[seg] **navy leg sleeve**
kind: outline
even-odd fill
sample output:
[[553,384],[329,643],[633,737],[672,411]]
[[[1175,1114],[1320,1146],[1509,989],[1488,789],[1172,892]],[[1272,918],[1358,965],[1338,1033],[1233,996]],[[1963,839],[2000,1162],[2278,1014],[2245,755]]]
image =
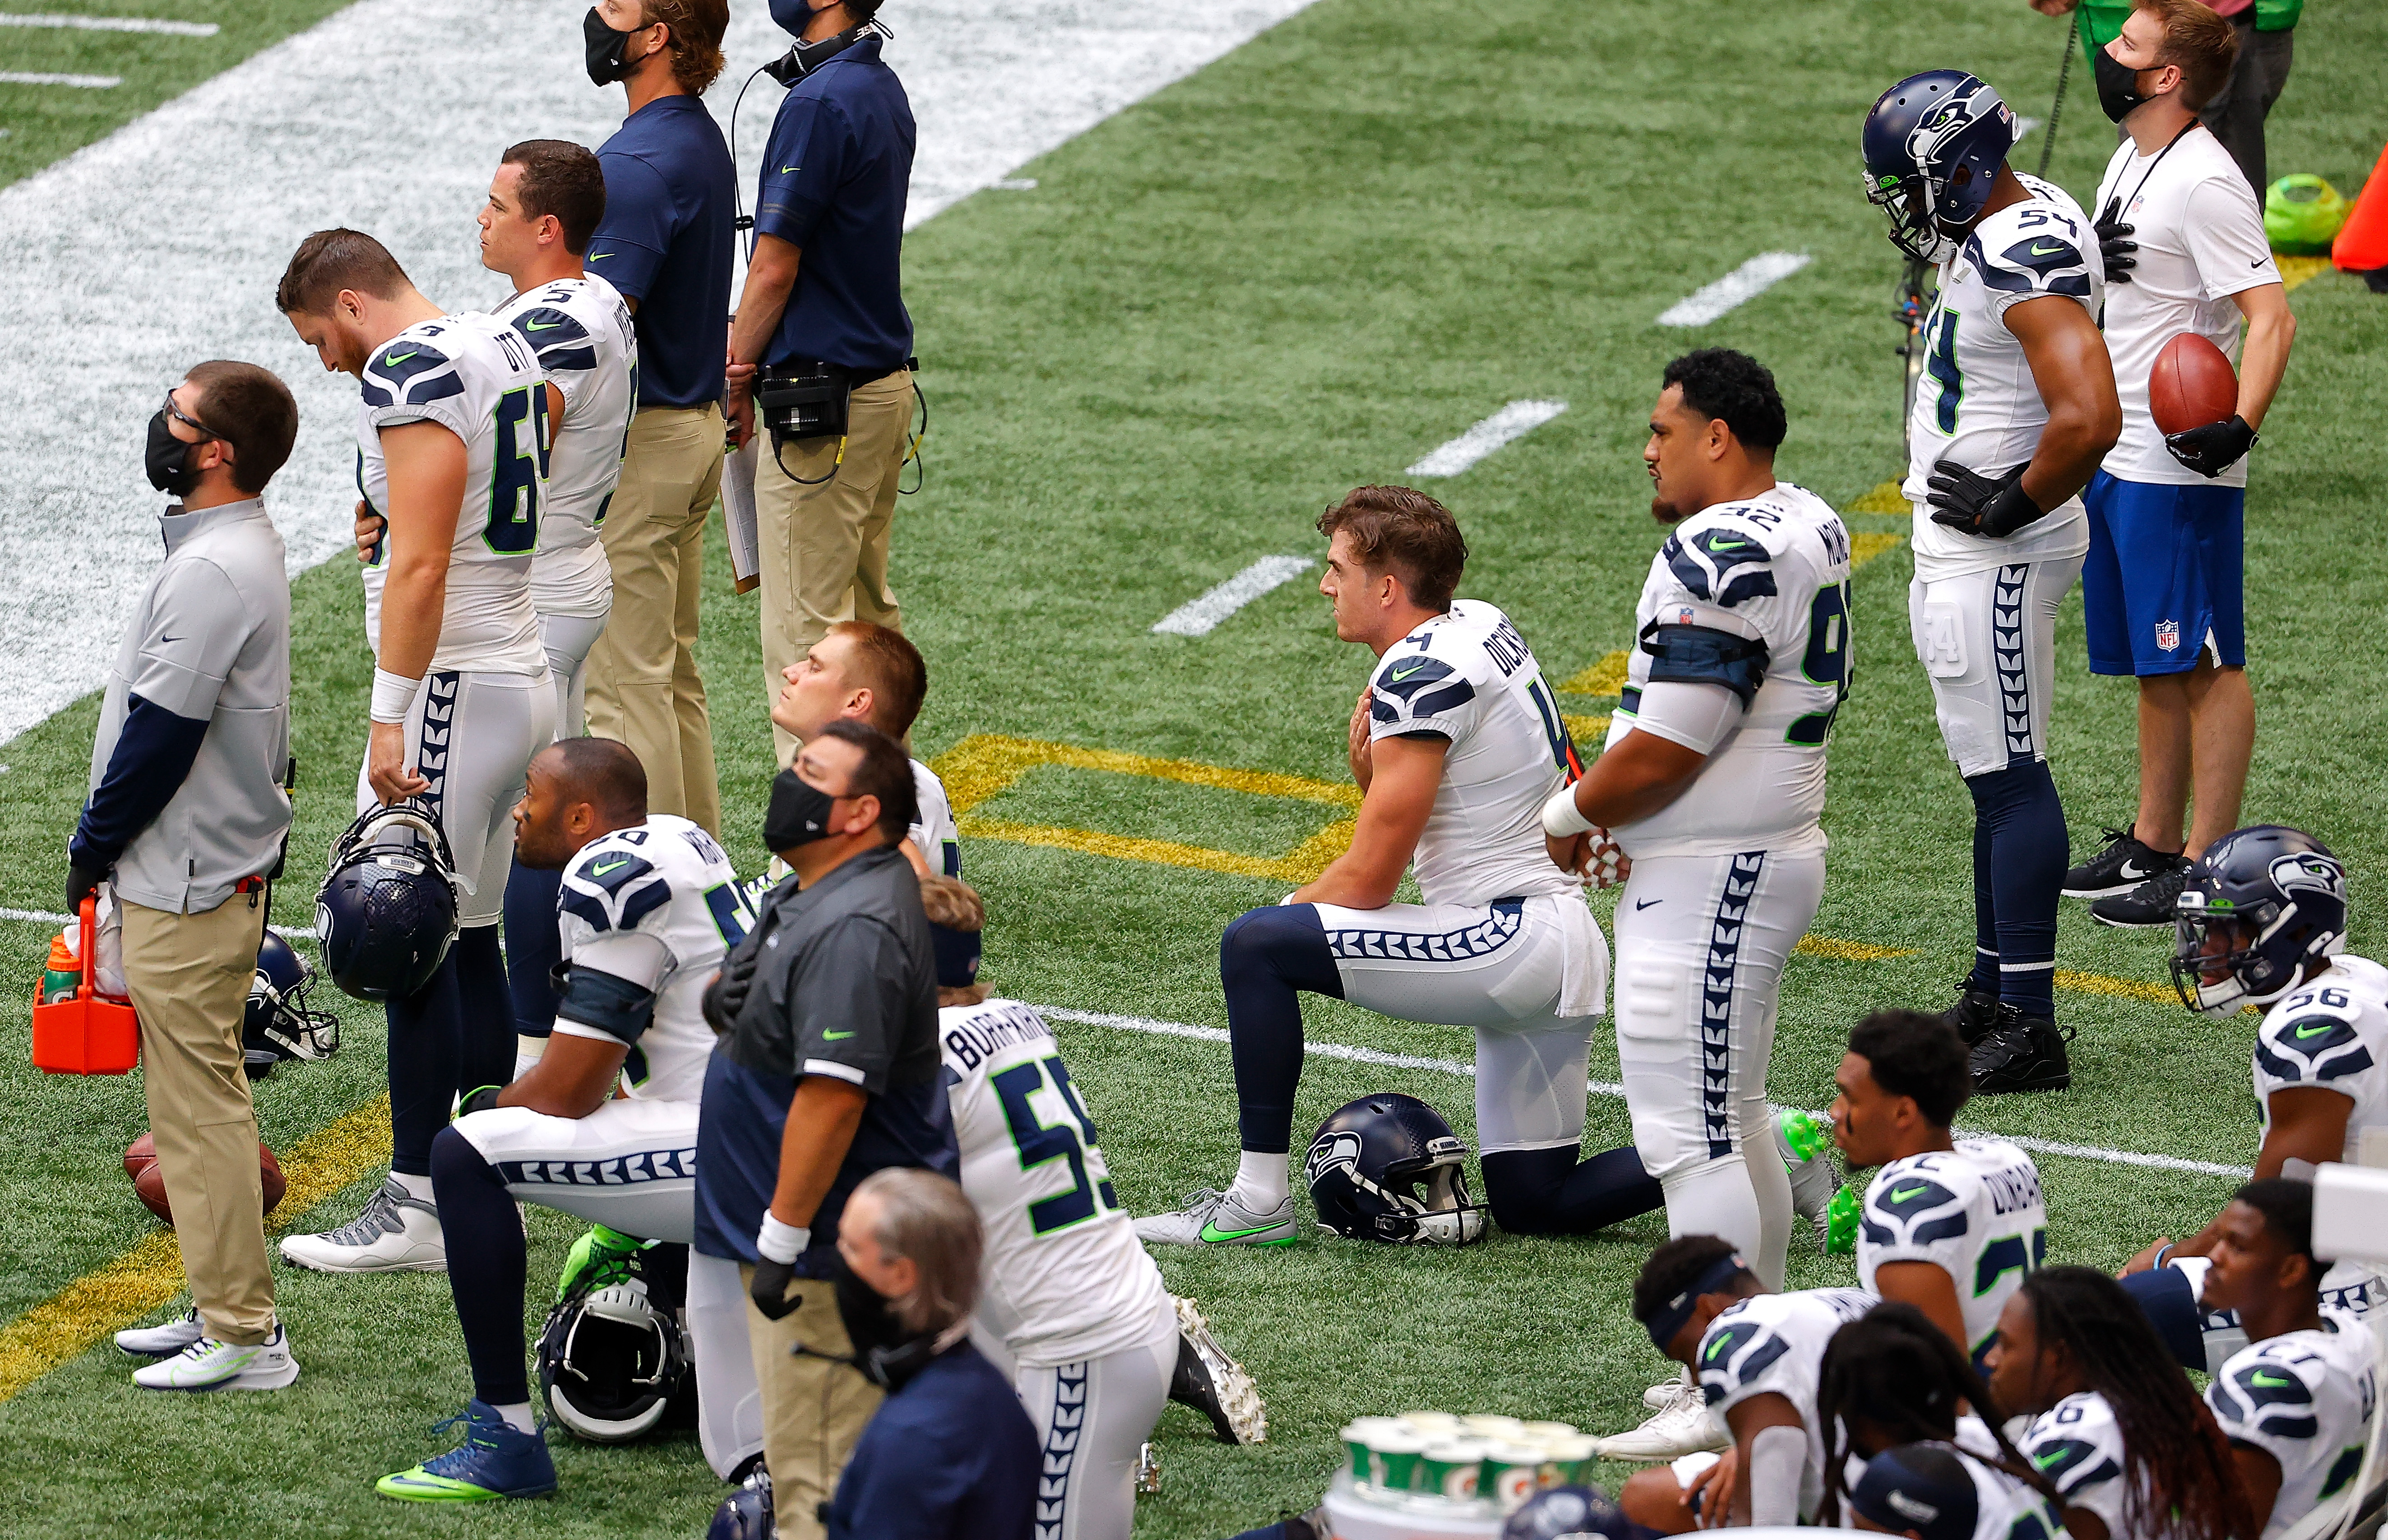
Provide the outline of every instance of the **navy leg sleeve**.
[[1254,909],[1227,925],[1221,943],[1221,974],[1231,1034],[1231,1053],[1238,1097],[1240,1149],[1259,1154],[1289,1152],[1295,1095],[1302,1068],[1304,1041],[1297,991],[1305,990],[1342,999],[1342,986],[1315,907],[1304,904]]
[[498,1172],[451,1126],[440,1132],[432,1145],[431,1174],[446,1241],[451,1286],[472,1370],[476,1397],[496,1407],[530,1401],[526,1362],[527,1344],[523,1318],[527,1266],[525,1239],[515,1206]]
[[462,930],[452,947],[461,1014],[461,1051],[457,1089],[466,1092],[486,1085],[503,1086],[511,1081],[516,1048],[513,1007],[498,925],[489,925]]
[[1995,865],[1991,821],[1982,808],[1979,792],[1975,793],[1976,816],[1973,839],[1973,868],[1976,947],[1974,965],[1967,980],[1968,987],[1997,997],[2001,988],[1996,896],[1992,876]]
[[1663,1209],[1665,1199],[1659,1180],[1647,1175],[1634,1148],[1625,1147],[1604,1152],[1579,1162],[1580,1144],[1556,1148],[1488,1152],[1481,1159],[1486,1195],[1495,1223],[1506,1232],[1529,1235],[1586,1234],[1636,1215]]
[[2069,853],[2061,803],[2046,762],[2027,762],[1966,781],[1975,801],[1977,826],[1988,825],[1990,849],[1989,880],[1994,891],[2001,1000],[2033,1017],[2051,1018],[2054,943],[2060,892]]
[[2203,1373],[2209,1368],[2203,1335],[2203,1316],[2187,1275],[2174,1266],[2158,1266],[2119,1279],[2123,1290],[2138,1304],[2164,1343],[2184,1368]]
[[416,994],[386,1002],[388,1037],[387,1073],[391,1100],[393,1172],[412,1176],[429,1176],[432,1140],[450,1122],[458,1088],[464,1029],[457,983],[458,959],[453,947],[431,978]]
[[557,910],[562,871],[539,871],[517,863],[512,867],[504,897],[503,921],[506,974],[515,1033],[526,1037],[547,1037],[551,1031],[559,1000],[550,983],[552,970],[561,958]]

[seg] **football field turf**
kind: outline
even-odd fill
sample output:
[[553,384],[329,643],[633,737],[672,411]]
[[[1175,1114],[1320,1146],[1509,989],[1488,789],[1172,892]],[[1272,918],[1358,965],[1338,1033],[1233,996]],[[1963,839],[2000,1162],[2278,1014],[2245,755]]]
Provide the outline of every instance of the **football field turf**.
[[[1234,1170],[1234,1103],[1224,1041],[1150,1026],[1223,1027],[1215,944],[1236,913],[1283,896],[1347,814],[1342,728],[1369,659],[1335,641],[1312,571],[1196,637],[1152,634],[1153,622],[1264,556],[1317,556],[1316,512],[1357,482],[1383,481],[1513,400],[1566,401],[1567,411],[1432,490],[1456,513],[1474,552],[1461,592],[1505,607],[1586,724],[1615,705],[1594,666],[1631,643],[1633,602],[1657,540],[1638,453],[1660,365],[1690,345],[1743,347],[1774,368],[1792,416],[1780,471],[1846,509],[1899,471],[1892,251],[1857,186],[1856,127],[1880,88],[1912,70],[1960,63],[2039,118],[2056,77],[2056,30],[2016,1],[1403,6],[1323,0],[1226,57],[1020,170],[1035,190],[979,193],[909,235],[906,281],[933,412],[925,490],[900,510],[896,583],[933,682],[915,740],[964,804],[964,872],[989,902],[985,976],[999,993],[1090,1016],[1057,1029],[1129,1206],[1148,1214]],[[172,1397],[133,1392],[113,1348],[70,1352],[116,1301],[143,1299],[139,1266],[76,1285],[157,1233],[116,1163],[144,1124],[138,1081],[44,1078],[26,1067],[26,1008],[0,1007],[0,1429],[13,1534],[692,1535],[719,1495],[688,1434],[621,1450],[553,1441],[564,1488],[555,1501],[453,1516],[377,1500],[371,1481],[445,1445],[426,1432],[469,1393],[445,1279],[278,1275],[302,1380],[280,1395]],[[1350,1416],[1430,1406],[1630,1427],[1661,1364],[1624,1309],[1632,1276],[1665,1228],[1657,1215],[1585,1241],[1513,1239],[1442,1252],[1309,1240],[1286,1250],[1161,1254],[1172,1289],[1197,1298],[1268,1398],[1271,1441],[1226,1450],[1178,1407],[1156,1433],[1162,1489],[1139,1502],[1139,1535],[1219,1536],[1315,1500]],[[2382,940],[2368,895],[2388,876],[2380,623],[2388,597],[2371,520],[2388,467],[2388,302],[2329,274],[2296,288],[2297,351],[2255,462],[2249,524],[2250,655],[2260,727],[2247,817],[2304,824],[2349,859],[2358,951]],[[1855,579],[1856,682],[1833,740],[1830,878],[1811,948],[1788,971],[1771,1091],[1785,1104],[1822,1106],[1848,1023],[1874,1006],[1943,1003],[1971,957],[1969,811],[1905,635],[1906,548],[1886,539]],[[2079,1031],[2069,1093],[1976,1102],[1966,1126],[2172,1163],[2043,1153],[2052,1259],[2114,1266],[2153,1235],[2195,1228],[2230,1187],[2256,1143],[2246,1063],[2254,1018],[2206,1025],[2168,1001],[2162,933],[2102,931],[2066,906],[2058,1014]],[[354,574],[336,560],[295,586],[299,825],[279,920],[303,926],[321,853],[348,818],[370,679]],[[2312,7],[2270,138],[2274,172],[2319,171],[2350,196],[2379,149],[2388,12],[2337,1]],[[0,906],[53,910],[96,713],[89,698],[0,747]],[[1411,1091],[1473,1134],[1466,1035],[1312,1001],[1310,1037],[1411,1063],[1313,1056],[1296,1130],[1370,1089]],[[2086,674],[2077,596],[2060,626],[2054,764],[2078,856],[2133,807],[2132,687]],[[770,760],[752,598],[732,597],[717,539],[704,644],[732,856],[752,872]],[[381,1093],[380,1018],[322,987],[349,1032],[336,1061],[286,1068],[258,1088],[263,1137],[285,1153]],[[1807,253],[1808,265],[1704,328],[1656,325],[1674,301],[1767,251]],[[2113,140],[2077,78],[2051,173],[2086,201]],[[21,1003],[42,962],[44,926],[0,923],[0,978]],[[534,1209],[532,1278],[552,1277],[574,1228]],[[311,1211],[275,1216],[309,1228],[347,1218],[378,1173],[370,1170]],[[1594,1095],[1586,1144],[1625,1140],[1623,1103]],[[1799,1251],[1795,1283],[1848,1282],[1850,1265]],[[1852,512],[1858,534],[1903,535],[1903,517]],[[1593,1077],[1614,1079],[1614,1048],[1597,1034]]]

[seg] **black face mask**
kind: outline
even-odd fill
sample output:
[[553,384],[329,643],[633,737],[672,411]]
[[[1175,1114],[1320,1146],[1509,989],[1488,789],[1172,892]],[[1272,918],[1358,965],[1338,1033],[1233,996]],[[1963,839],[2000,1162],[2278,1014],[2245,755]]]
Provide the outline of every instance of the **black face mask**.
[[593,6],[584,17],[584,43],[587,71],[593,83],[601,87],[624,80],[631,66],[623,56],[631,33],[616,31],[606,24]]
[[2098,49],[2092,57],[2093,76],[2101,107],[2110,120],[2119,123],[2132,111],[2151,99],[2136,93],[2139,71],[2118,62],[2105,49]]
[[173,436],[166,411],[162,407],[149,422],[144,465],[151,486],[179,500],[196,489],[200,474],[189,466],[190,452],[198,446]]
[[793,770],[782,770],[772,783],[763,830],[765,846],[775,854],[827,837],[835,798],[804,782]]
[[886,1299],[845,1267],[835,1282],[835,1298],[839,1315],[851,1342],[854,1368],[890,1394],[899,1389],[935,1355],[935,1334],[915,1335],[905,1329],[890,1308]]

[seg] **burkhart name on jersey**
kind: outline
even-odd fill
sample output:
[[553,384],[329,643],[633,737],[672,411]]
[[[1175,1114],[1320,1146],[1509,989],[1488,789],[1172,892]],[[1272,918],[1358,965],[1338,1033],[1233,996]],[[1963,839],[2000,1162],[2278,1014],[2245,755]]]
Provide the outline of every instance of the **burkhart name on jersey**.
[[2011,565],[2079,554],[2088,549],[2087,514],[2077,497],[2004,540],[1966,534],[1932,521],[1924,500],[1934,465],[1944,458],[1985,476],[2001,476],[2031,461],[2049,416],[2019,339],[2005,327],[2004,315],[2014,304],[2054,296],[2078,302],[2094,322],[2105,299],[2103,270],[2092,224],[2068,195],[2053,185],[2018,173],[2031,198],[1985,215],[1938,273],[1938,298],[1919,340],[1926,357],[1908,427],[1911,460],[1901,491],[1915,508],[1912,540],[1918,577],[1929,581]]
[[[2032,1420],[2015,1443],[2017,1449],[2059,1489],[2066,1507],[2084,1508],[2100,1517],[2112,1540],[2140,1540],[2148,1531],[2135,1531],[2126,1523],[2129,1494],[2122,1432],[2109,1403],[2099,1392],[2086,1391],[2068,1395]],[[2142,1509],[2142,1521],[2162,1519]]]
[[2254,1088],[2269,1131],[2269,1096],[2283,1088],[2317,1088],[2350,1098],[2343,1160],[2358,1164],[2362,1132],[2367,1128],[2388,1128],[2388,969],[2361,956],[2343,955],[2331,960],[2330,968],[2267,1009],[2253,1053]]
[[[1853,661],[1849,619],[1850,541],[1842,520],[1822,499],[1792,484],[1781,483],[1756,498],[1711,506],[1680,522],[1654,557],[1636,608],[1636,634],[1646,642],[1658,627],[1690,626],[1763,643],[1768,654],[1763,678],[1737,726],[1718,745],[1690,788],[1660,812],[1609,831],[1629,856],[1720,856],[1761,849],[1787,854],[1821,851],[1828,845],[1819,822],[1826,793],[1826,739],[1847,693]],[[1638,725],[1637,712],[1651,679],[1653,655],[1638,644],[1628,658],[1627,680],[1607,739],[1612,745]]]
[[729,951],[752,928],[756,915],[724,850],[701,826],[677,816],[655,814],[638,826],[615,831],[583,846],[567,865],[557,901],[563,958],[570,967],[592,969],[653,996],[652,1013],[643,1023],[609,1009],[606,1020],[578,1019],[568,992],[553,1030],[559,1033],[624,1041],[629,1046],[622,1078],[628,1096],[643,1099],[698,1101],[716,1037],[703,1016],[701,998]]
[[1129,1215],[1115,1196],[1093,1123],[1064,1065],[1049,1026],[1032,1007],[1011,1000],[989,999],[977,1006],[940,1009],[939,1030],[945,1076],[960,1157],[960,1182],[981,1217],[985,1235],[984,1285],[977,1316],[1010,1347],[1022,1368],[1041,1368],[1099,1358],[1150,1343],[1174,1307],[1157,1267],[1136,1238]]
[[[542,676],[547,663],[527,578],[538,544],[549,464],[549,415],[545,379],[529,347],[511,327],[486,315],[466,312],[415,324],[374,352],[362,375],[356,485],[370,512],[385,515],[388,505],[387,478],[380,435],[382,428],[423,421],[438,422],[464,441],[467,454],[464,492],[451,546],[441,630],[429,669]],[[378,655],[381,588],[387,575],[392,541],[387,535],[364,568],[368,638]]]
[[1905,1157],[1886,1163],[1870,1184],[1863,1203],[1857,1253],[1861,1285],[1877,1295],[1876,1272],[1886,1262],[1917,1261],[1938,1266],[1950,1277],[1959,1302],[1970,1355],[1977,1364],[1995,1338],[1999,1316],[2026,1276],[2044,1264],[2047,1248],[2046,1216],[2037,1168],[2023,1150],[2001,1139],[1959,1139],[1953,1150]]
[[2226,1438],[2268,1453],[2280,1463],[2280,1485],[2262,1540],[2275,1540],[2323,1502],[2344,1492],[2358,1473],[2364,1452],[2366,1427],[2377,1402],[2373,1338],[2354,1316],[2324,1306],[2320,1329],[2291,1331],[2250,1345],[2233,1355],[2209,1384],[2205,1399]]
[[598,532],[617,485],[635,403],[638,359],[632,316],[621,296],[603,278],[591,275],[552,282],[523,292],[498,308],[494,316],[518,332],[536,352],[541,371],[565,398],[565,417],[554,439],[537,554],[529,575],[535,605],[541,614],[597,616],[605,612],[612,582]]
[[1753,1396],[1769,1393],[1784,1396],[1799,1417],[1807,1436],[1808,1455],[1800,1482],[1798,1510],[1803,1519],[1813,1517],[1821,1502],[1825,1449],[1817,1412],[1821,1360],[1835,1331],[1869,1312],[1879,1301],[1861,1289],[1829,1288],[1751,1297],[1719,1314],[1703,1335],[1696,1355],[1696,1372],[1705,1401],[1721,1415]]
[[1420,735],[1440,736],[1450,744],[1433,806],[1416,849],[1412,867],[1426,903],[1477,907],[1499,898],[1573,892],[1580,885],[1547,859],[1540,816],[1543,802],[1579,769],[1567,729],[1528,644],[1501,610],[1482,601],[1458,600],[1384,653],[1371,677],[1370,741]]

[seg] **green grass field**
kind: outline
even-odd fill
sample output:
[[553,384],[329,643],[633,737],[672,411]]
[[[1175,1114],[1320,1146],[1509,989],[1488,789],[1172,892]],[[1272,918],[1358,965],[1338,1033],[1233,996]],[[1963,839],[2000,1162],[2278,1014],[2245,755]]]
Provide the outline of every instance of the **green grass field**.
[[[1437,483],[1476,553],[1461,592],[1506,608],[1556,681],[1622,647],[1654,541],[1638,451],[1660,365],[1690,345],[1743,347],[1773,367],[1792,410],[1783,473],[1844,507],[1899,469],[1893,252],[1857,188],[1856,128],[1876,92],[1910,70],[1959,62],[2039,117],[2055,83],[2056,32],[2016,0],[1814,0],[1797,6],[1519,0],[1488,10],[1327,0],[1023,170],[1037,189],[973,197],[909,237],[907,285],[934,416],[926,488],[898,524],[897,586],[934,681],[916,746],[932,758],[983,732],[1340,782],[1344,721],[1368,657],[1338,643],[1307,580],[1278,589],[1200,640],[1150,634],[1152,621],[1263,554],[1316,552],[1315,513],[1355,483],[1382,480],[1513,398],[1564,398],[1570,410],[1454,480]],[[553,1502],[453,1515],[378,1501],[370,1482],[433,1450],[426,1430],[468,1394],[445,1279],[284,1273],[280,1302],[306,1377],[278,1397],[144,1396],[111,1347],[73,1358],[0,1406],[12,1533],[54,1534],[692,1535],[720,1494],[688,1436],[613,1451],[554,1441],[565,1488]],[[1230,1451],[1179,1408],[1159,1429],[1163,1489],[1141,1504],[1139,1535],[1223,1535],[1315,1500],[1349,1416],[1432,1406],[1629,1427],[1660,1363],[1624,1310],[1630,1279],[1665,1227],[1655,1215],[1585,1242],[1507,1239],[1448,1253],[1309,1241],[1282,1252],[1161,1256],[1171,1287],[1198,1298],[1269,1398],[1271,1442]],[[2369,556],[2388,396],[2388,303],[2334,274],[2296,289],[2297,352],[2255,462],[2249,537],[2250,651],[2261,726],[2247,816],[2308,826],[2347,858],[2359,896],[2388,877],[2379,807],[2388,707],[2377,682],[2388,576]],[[1831,879],[1816,935],[1899,952],[1871,962],[1801,955],[1787,974],[1772,1095],[1820,1106],[1848,1023],[1877,1005],[1942,1002],[1970,957],[1969,810],[1906,639],[1903,547],[1857,577],[1858,675],[1833,746]],[[1054,1005],[1221,1026],[1215,945],[1224,923],[1290,885],[984,837],[965,839],[965,871],[990,904],[986,977],[1007,995]],[[2145,999],[2063,990],[2059,1014],[2080,1031],[2069,1094],[1976,1103],[1970,1126],[2217,1163],[2253,1160],[2247,1019],[2217,1027]],[[48,1080],[26,1067],[24,1005],[0,1007],[4,1322],[149,1234],[116,1160],[145,1123],[137,1080]],[[1060,1031],[1128,1204],[1148,1213],[1233,1170],[1233,1095],[1224,1044],[1065,1025]],[[354,575],[336,562],[296,584],[299,827],[283,918],[304,924],[310,868],[348,817],[370,676]],[[1316,804],[1048,765],[977,808],[979,816],[1273,857],[1336,816]],[[0,178],[24,173],[327,6],[252,6],[213,40],[11,35],[42,69],[123,72],[123,100],[22,108],[6,95]],[[2388,10],[2314,6],[2270,136],[2275,171],[2318,171],[2350,196],[2377,152]],[[0,748],[0,905],[54,910],[96,712],[88,700]],[[2228,1179],[2048,1156],[2052,1256],[2112,1266],[2157,1232],[2200,1224]],[[752,871],[770,758],[752,599],[732,597],[718,540],[704,640],[732,855]],[[2055,766],[2078,853],[2135,801],[2131,686],[2087,675],[2077,598],[2061,630]],[[264,1137],[282,1150],[382,1089],[379,1013],[338,1000],[350,1037],[337,1061],[278,1073],[258,1091]],[[1378,1088],[1423,1095],[1472,1134],[1469,1084],[1448,1074],[1313,1060],[1297,1124]],[[1812,252],[1807,269],[1698,332],[1657,327],[1659,311],[1760,250]],[[2094,927],[2067,912],[2059,965],[2117,979],[2160,981],[2165,938]],[[1312,1010],[1313,1038],[1464,1060],[1465,1032],[1392,1023],[1330,1002]],[[2077,80],[2052,171],[2086,198],[2113,141]],[[0,980],[35,976],[43,928],[0,923]],[[533,1277],[553,1273],[572,1229],[535,1210]],[[1595,1097],[1586,1143],[1623,1141],[1623,1104]],[[1797,1284],[1850,1281],[1847,1261],[1795,1257]],[[2356,948],[2384,939],[2359,898]],[[1854,514],[1854,529],[1899,532],[1903,519]],[[362,1182],[311,1216],[344,1220]],[[1614,1051],[1595,1038],[1594,1077],[1614,1078]]]

